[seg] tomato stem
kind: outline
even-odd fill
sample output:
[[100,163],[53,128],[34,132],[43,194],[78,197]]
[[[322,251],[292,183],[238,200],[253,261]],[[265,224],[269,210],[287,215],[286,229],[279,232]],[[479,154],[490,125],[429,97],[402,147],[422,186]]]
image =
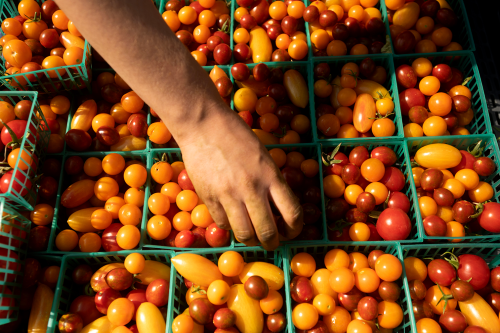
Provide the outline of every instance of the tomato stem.
[[461,85],[465,86],[472,78],[472,76],[465,78]]
[[443,299],[445,303],[443,309],[443,314],[444,314],[449,300],[454,298],[453,297],[452,295],[445,295],[443,291],[442,290],[441,286],[438,283],[437,285],[438,287],[442,295],[442,296],[436,305],[437,306]]
[[454,267],[454,268],[458,270],[459,266],[459,264],[458,257],[454,254],[451,252],[446,252],[441,255],[442,256],[446,256],[444,255],[449,254],[450,256],[450,258],[445,258],[447,257],[443,258]]
[[89,282],[85,287],[84,290],[85,295],[90,296],[94,296],[95,294],[95,293],[90,284]]
[[339,144],[332,152],[329,156],[327,153],[322,153],[322,161],[325,166],[330,166],[336,164],[342,163],[342,160],[337,160],[334,158],[335,156],[338,152],[340,148],[341,144]]
[[[475,144],[470,145],[467,149],[468,152],[475,157],[479,157],[483,155],[484,147],[481,147],[482,139]],[[474,146],[474,148],[471,149],[472,146]]]

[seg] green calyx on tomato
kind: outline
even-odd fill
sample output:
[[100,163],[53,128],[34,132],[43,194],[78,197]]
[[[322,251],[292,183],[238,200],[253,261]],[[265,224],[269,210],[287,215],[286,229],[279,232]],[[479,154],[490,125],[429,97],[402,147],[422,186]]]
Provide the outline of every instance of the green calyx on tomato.
[[322,161],[325,166],[330,166],[336,164],[342,163],[344,161],[340,160],[337,160],[334,158],[335,156],[338,152],[340,148],[341,144],[340,144],[332,151],[333,152],[329,155],[325,153],[322,153]]
[[444,294],[444,293],[440,285],[438,283],[437,285],[438,287],[442,295],[442,296],[437,303],[436,306],[439,305],[440,302],[443,301],[445,302],[443,309],[443,314],[445,313],[448,302],[450,299],[454,299],[452,294],[448,295]]

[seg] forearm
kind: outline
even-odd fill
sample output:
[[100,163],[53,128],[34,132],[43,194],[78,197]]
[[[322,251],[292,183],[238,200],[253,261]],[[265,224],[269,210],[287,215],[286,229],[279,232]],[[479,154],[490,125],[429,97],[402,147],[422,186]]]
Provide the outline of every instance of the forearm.
[[210,117],[219,118],[213,112],[221,113],[228,110],[219,96],[216,89],[208,76],[197,63],[186,48],[171,31],[161,17],[158,11],[150,0],[87,0],[83,1],[65,0],[56,0],[57,4],[75,24],[86,39],[105,59],[146,103],[155,110],[181,145],[190,143],[193,126],[199,128]]

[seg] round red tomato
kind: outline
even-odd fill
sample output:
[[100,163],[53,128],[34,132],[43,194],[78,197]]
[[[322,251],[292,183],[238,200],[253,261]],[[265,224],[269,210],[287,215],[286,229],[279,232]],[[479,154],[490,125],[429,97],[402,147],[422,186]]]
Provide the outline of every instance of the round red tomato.
[[472,286],[475,290],[479,290],[485,287],[489,283],[490,275],[489,267],[488,266],[484,259],[476,255],[470,254],[465,254],[458,257],[458,263],[459,265],[457,270],[458,276],[461,280],[468,281]]
[[377,221],[376,226],[378,232],[381,237],[385,240],[404,240],[410,235],[411,229],[411,222],[407,214],[402,210],[398,208],[386,208],[380,215]]

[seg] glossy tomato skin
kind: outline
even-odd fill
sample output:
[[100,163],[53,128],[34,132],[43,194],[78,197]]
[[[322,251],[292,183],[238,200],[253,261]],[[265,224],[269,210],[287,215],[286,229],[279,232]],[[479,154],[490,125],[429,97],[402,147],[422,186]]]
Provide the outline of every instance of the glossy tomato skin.
[[202,298],[197,298],[190,303],[189,308],[189,313],[193,320],[199,324],[204,325],[212,322],[213,316],[215,312],[214,304],[213,306],[208,299]]
[[97,310],[94,298],[93,296],[80,295],[72,302],[69,310],[72,313],[78,314],[82,317],[83,321],[83,326],[87,325],[99,317],[103,316],[103,314]]
[[297,276],[291,281],[290,288],[292,297],[295,301],[299,303],[311,302],[314,296],[313,286],[310,280],[304,277]]
[[66,133],[65,138],[66,143],[70,149],[74,150],[75,151],[84,151],[88,149],[91,145],[92,141],[92,139],[88,133],[80,129],[71,129]]
[[397,157],[394,151],[390,148],[383,146],[382,146],[374,148],[371,152],[371,158],[376,158],[380,160],[385,165],[383,166],[389,167],[393,165],[397,161]]
[[105,251],[110,252],[115,251],[119,251],[124,250],[117,244],[116,237],[116,236],[119,230],[123,225],[120,223],[112,223],[109,227],[104,230],[102,236],[102,246]]
[[484,209],[480,216],[478,217],[478,221],[482,228],[490,232],[496,233],[500,232],[500,204],[495,202],[489,202],[484,205]]
[[236,321],[236,316],[234,312],[228,308],[221,308],[216,311],[213,318],[213,323],[217,329],[218,328],[223,329],[231,327],[235,325]]
[[431,280],[435,283],[446,287],[450,286],[456,279],[456,272],[453,266],[444,259],[434,259],[429,263],[428,268],[428,275]]
[[361,292],[358,288],[354,286],[351,291],[350,291],[346,293],[340,293],[338,294],[338,298],[340,305],[349,311],[354,311],[357,307],[360,300],[365,296],[363,292]]
[[462,280],[457,280],[452,283],[450,290],[453,296],[457,301],[462,302],[470,300],[474,295],[474,290],[472,286],[467,282]]
[[81,264],[74,269],[72,273],[72,278],[75,283],[81,285],[83,285],[90,282],[90,280],[94,272],[93,271],[91,267],[85,264]]
[[117,291],[110,288],[105,288],[107,289],[100,290],[95,296],[95,305],[99,311],[100,312],[105,315],[107,314],[107,311],[110,304],[116,299],[121,297],[121,293]]
[[410,202],[408,198],[404,193],[400,192],[391,192],[389,196],[389,200],[387,204],[388,208],[398,208],[402,210],[406,213],[408,213],[410,209]]
[[490,279],[490,274],[488,266],[484,260],[484,259],[476,255],[470,254],[465,254],[458,257],[459,266],[457,270],[458,276],[462,280],[468,281],[470,278],[471,280],[469,282],[475,290],[479,290],[487,286]]
[[386,208],[380,215],[378,219],[376,224],[377,230],[380,236],[385,240],[403,240],[407,238],[410,234],[411,230],[411,222],[407,214],[402,210],[398,208]]
[[467,151],[463,150],[460,150],[460,154],[462,155],[462,159],[458,165],[448,170],[454,174],[459,171],[463,169],[473,169],[474,163],[476,159],[474,156]]
[[400,169],[394,167],[390,167],[386,168],[383,178],[379,181],[386,186],[388,190],[392,192],[396,192],[401,191],[404,187],[405,183],[405,179],[404,175],[401,171]]
[[208,244],[212,247],[220,247],[227,246],[230,242],[230,234],[229,230],[222,229],[218,227],[215,223],[213,223],[207,227],[205,235],[206,240]]
[[494,290],[498,292],[500,292],[500,267],[497,267],[491,270],[491,285]]
[[132,285],[133,281],[133,275],[124,268],[115,268],[107,273],[106,278],[106,283],[110,288],[118,291],[122,291],[128,289]]
[[148,302],[152,303],[158,307],[164,306],[168,303],[169,291],[169,284],[167,280],[161,279],[157,279],[149,284],[146,290],[146,298]]
[[[134,289],[129,292],[126,296],[134,305],[136,311],[140,304],[141,304],[148,301],[146,297],[146,291],[141,289]],[[135,317],[135,312],[134,314],[134,319]]]
[[415,321],[417,321],[423,318],[434,318],[434,314],[430,305],[427,301],[423,300],[419,301],[416,301],[412,302],[413,314],[414,312]]
[[407,116],[411,108],[415,106],[419,106],[426,107],[426,102],[425,97],[422,92],[418,89],[414,88],[410,88],[405,90],[399,94],[399,98],[401,109],[402,114]]
[[461,312],[457,310],[449,310],[442,314],[439,319],[439,323],[441,327],[450,332],[456,333],[461,332],[468,326],[465,316]]
[[423,220],[423,224],[425,232],[427,236],[439,237],[443,237],[446,236],[447,226],[446,227],[446,222],[441,218],[435,215],[432,215],[427,217]]
[[417,77],[412,67],[406,64],[403,64],[396,69],[396,77],[398,84],[399,84],[405,88],[414,88],[417,82]]

